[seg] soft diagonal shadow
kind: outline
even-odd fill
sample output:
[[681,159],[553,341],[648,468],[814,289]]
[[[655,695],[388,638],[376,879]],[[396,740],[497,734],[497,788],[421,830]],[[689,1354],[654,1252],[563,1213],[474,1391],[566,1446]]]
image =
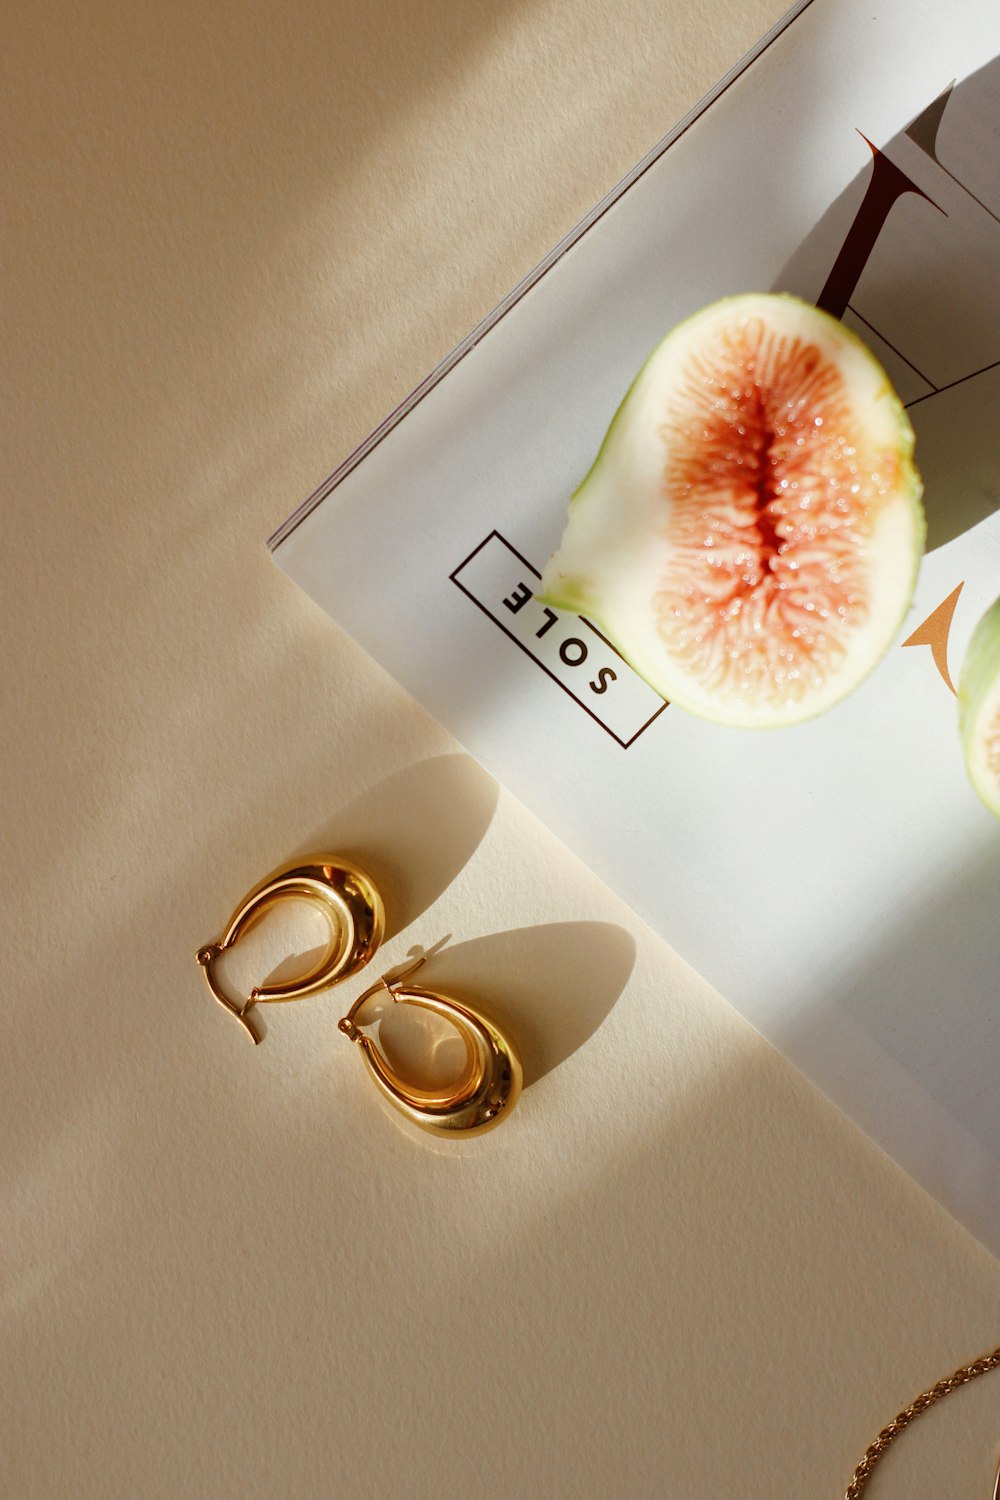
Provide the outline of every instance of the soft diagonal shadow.
[[[607,922],[586,921],[538,925],[471,940],[436,951],[414,979],[416,984],[466,1002],[498,1024],[516,1045],[523,1063],[525,1087],[552,1071],[587,1042],[608,1015],[628,982],[635,960],[635,941],[624,929]],[[461,1063],[461,1054],[453,1049],[447,1029],[433,1024],[414,1007],[381,1007],[378,1037],[390,1061],[410,1074],[415,1082],[442,1081]]]
[[[824,1006],[804,1009],[776,1040],[830,1094],[833,1083],[825,1075],[824,1058],[837,1052],[845,1014],[883,1062],[877,1106],[872,1106],[871,1075],[861,1073],[838,1102],[994,1252],[1000,1241],[1000,1100],[996,1085],[1000,1051],[997,1005],[984,997],[996,995],[996,976],[1000,970],[1000,928],[996,916],[1000,879],[1000,843],[984,843],[961,870],[943,870],[912,908],[885,922],[878,948],[848,969]],[[886,1121],[901,1120],[909,1111],[922,1127],[894,1140],[885,1138]],[[975,1143],[981,1155],[962,1158],[955,1151],[955,1139]],[[956,1128],[947,1135],[941,1125]]]
[[1000,331],[995,290],[1000,261],[1000,192],[974,171],[967,186],[951,173],[956,139],[971,138],[995,117],[992,102],[1000,75],[999,57],[928,104],[918,119],[888,142],[877,142],[883,155],[925,194],[904,191],[885,213],[866,196],[873,174],[870,150],[858,141],[859,175],[823,214],[783,268],[772,289],[818,300],[856,214],[867,216],[874,242],[842,317],[882,361],[907,408],[916,436],[916,459],[924,484],[928,552],[946,544],[990,515],[1000,506],[993,413],[1000,393]]

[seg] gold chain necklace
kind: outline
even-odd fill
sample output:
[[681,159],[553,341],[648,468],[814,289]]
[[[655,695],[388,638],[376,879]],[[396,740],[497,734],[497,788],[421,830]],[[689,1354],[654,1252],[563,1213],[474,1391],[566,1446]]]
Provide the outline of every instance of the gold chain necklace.
[[[919,1415],[954,1390],[980,1375],[1000,1366],[1000,1348],[959,1369],[922,1393],[881,1430],[859,1462],[843,1500],[860,1500],[872,1472],[881,1456],[899,1434]],[[1000,1471],[999,1469],[992,1500],[1000,1500]]]

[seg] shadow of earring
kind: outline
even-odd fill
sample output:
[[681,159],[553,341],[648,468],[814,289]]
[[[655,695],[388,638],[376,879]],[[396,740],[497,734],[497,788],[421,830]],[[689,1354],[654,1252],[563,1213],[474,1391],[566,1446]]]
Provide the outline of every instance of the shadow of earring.
[[402,932],[439,898],[474,854],[492,821],[499,793],[498,785],[469,755],[457,753],[434,757],[411,765],[380,782],[334,814],[308,837],[309,848],[336,848],[362,865],[382,892],[387,913],[386,940]]
[[[522,1061],[525,1088],[551,1071],[585,1044],[609,1014],[627,984],[635,963],[635,943],[629,933],[612,923],[585,921],[540,925],[479,938],[434,951],[428,974],[435,987],[447,994],[474,997],[474,1003],[516,1042]],[[389,1006],[378,1016],[380,1045],[393,1068],[428,1083],[432,1077],[440,1084],[447,1059],[436,1060],[432,1046],[441,1044],[441,1032],[426,1028],[432,1044],[421,1049],[415,1013]]]

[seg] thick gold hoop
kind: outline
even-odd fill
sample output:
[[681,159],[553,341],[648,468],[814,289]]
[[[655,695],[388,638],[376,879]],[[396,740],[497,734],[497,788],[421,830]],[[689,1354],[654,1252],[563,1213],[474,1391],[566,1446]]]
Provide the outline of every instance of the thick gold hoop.
[[[380,894],[369,877],[339,857],[314,856],[287,865],[262,880],[243,898],[218,941],[201,948],[196,955],[214,999],[241,1024],[255,1044],[261,1040],[249,1013],[256,1004],[296,1000],[315,993],[352,976],[370,960],[382,940],[384,929],[384,908]],[[275,903],[290,898],[310,900],[322,909],[330,924],[330,941],[319,962],[304,974],[284,983],[256,986],[241,1005],[233,1001],[220,989],[212,967],[219,954],[235,945],[243,934]]]
[[[338,1028],[359,1046],[370,1076],[388,1101],[414,1124],[437,1135],[452,1137],[484,1133],[505,1120],[517,1102],[522,1086],[522,1068],[516,1049],[495,1025],[467,1005],[434,992],[403,983],[425,960],[420,958],[399,973],[385,975],[358,998]],[[395,1003],[416,1005],[441,1016],[458,1030],[466,1046],[467,1066],[460,1083],[449,1090],[420,1090],[398,1077],[374,1042],[356,1025],[356,1017],[364,1002],[384,988]]]

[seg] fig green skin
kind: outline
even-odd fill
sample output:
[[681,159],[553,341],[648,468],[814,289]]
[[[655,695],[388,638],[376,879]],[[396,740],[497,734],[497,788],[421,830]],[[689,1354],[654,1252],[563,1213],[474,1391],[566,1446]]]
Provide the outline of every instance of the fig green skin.
[[958,695],[960,731],[966,767],[972,785],[984,804],[996,817],[1000,818],[1000,781],[987,773],[981,763],[983,735],[989,730],[992,709],[994,714],[1000,704],[1000,597],[980,620],[969,643],[962,667]]
[[[909,504],[912,512],[913,550],[905,596],[893,632],[863,670],[857,671],[838,696],[802,709],[777,725],[760,721],[752,715],[741,717],[720,711],[717,716],[708,713],[704,706],[685,701],[686,695],[677,684],[650,672],[631,658],[630,645],[603,612],[599,593],[584,574],[561,577],[557,588],[544,585],[536,596],[543,605],[584,615],[600,628],[628,662],[664,699],[701,717],[732,727],[749,728],[783,727],[817,717],[851,694],[882,660],[910,609],[926,541],[926,520],[922,502],[923,484],[913,460],[915,438],[907,414],[887,375],[866,344],[850,329],[824,311],[787,293],[759,294],[754,299],[799,309],[812,323],[827,323],[859,350],[880,379],[878,399],[887,401],[898,435],[896,450],[900,473],[895,503]],[[608,460],[634,396],[649,368],[666,345],[706,312],[731,308],[736,312],[747,299],[746,294],[737,294],[700,309],[668,332],[643,363],[614,414],[590,469],[568,500],[569,515]],[[558,549],[547,567],[546,575],[560,556]]]

